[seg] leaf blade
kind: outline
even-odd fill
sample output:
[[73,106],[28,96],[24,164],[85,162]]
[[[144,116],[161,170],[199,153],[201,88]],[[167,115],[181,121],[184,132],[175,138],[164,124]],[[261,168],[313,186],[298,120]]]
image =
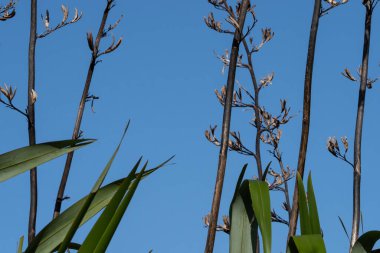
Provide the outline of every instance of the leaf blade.
[[148,162],[146,162],[144,166],[140,172],[137,177],[133,182],[125,197],[123,199],[118,207],[114,213],[114,214],[97,245],[94,251],[94,253],[101,253],[106,252],[106,250],[119,224],[125,212],[128,207],[141,180],[145,170]]
[[311,233],[314,234],[322,234],[320,225],[318,212],[316,200],[313,187],[311,175],[311,171],[308,176],[307,189],[307,197],[309,209],[309,214],[311,229]]
[[0,155],[0,182],[6,181],[11,178],[58,157],[65,154],[73,151],[90,144],[96,140],[90,139],[81,139],[79,140],[67,140],[43,143],[25,147],[14,150]]
[[291,237],[288,247],[288,252],[293,253],[326,253],[326,250],[322,236],[319,234],[307,234],[309,235],[295,236]]
[[264,253],[271,253],[271,241],[272,237],[271,226],[271,214],[270,203],[269,188],[267,183],[262,181],[254,180],[255,181],[249,180],[249,188],[252,201],[252,205],[260,230],[262,236]]
[[303,235],[312,234],[310,220],[308,206],[304,186],[300,175],[297,171],[297,183],[298,187],[299,203],[299,211],[300,219],[301,235]]

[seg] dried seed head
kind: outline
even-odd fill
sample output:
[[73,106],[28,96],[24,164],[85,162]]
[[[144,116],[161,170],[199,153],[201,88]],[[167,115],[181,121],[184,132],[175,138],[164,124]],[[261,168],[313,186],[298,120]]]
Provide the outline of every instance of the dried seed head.
[[16,94],[17,88],[13,89],[12,86],[8,86],[8,85],[4,83],[4,88],[2,87],[0,87],[0,92],[10,101],[12,101]]
[[373,79],[367,79],[367,88],[370,89],[372,88],[374,83],[379,79],[377,78]]
[[207,215],[203,217],[203,220],[205,227],[208,227],[210,223],[210,213],[208,214]]
[[227,22],[231,24],[234,28],[240,30],[240,27],[238,23],[233,17],[229,16],[226,20]]
[[36,102],[38,96],[37,92],[33,89],[32,89],[30,94],[31,98],[32,105],[33,104]]
[[76,22],[81,18],[82,14],[82,12],[79,16],[78,10],[79,9],[75,8],[75,14],[72,20],[71,19],[71,23],[75,23]]
[[274,72],[272,72],[262,79],[260,81],[261,86],[259,87],[265,87],[272,83],[274,76]]
[[327,148],[329,152],[335,156],[339,153],[339,148],[338,143],[335,137],[329,137],[327,141]]
[[343,76],[352,81],[357,81],[347,68],[346,69],[345,67],[344,72],[341,73]]
[[46,29],[49,29],[50,19],[49,11],[47,9],[46,11],[46,15],[43,21],[44,21],[44,25]]
[[324,0],[327,2],[332,6],[336,6],[340,4],[334,0]]
[[223,217],[223,222],[225,226],[225,227],[230,228],[230,224],[229,217],[225,215]]
[[265,43],[269,41],[273,38],[274,34],[271,30],[271,28],[264,28],[266,29],[262,29],[262,42]]
[[345,150],[346,153],[348,150],[349,145],[348,140],[346,136],[342,136],[341,139],[342,142],[344,146]]
[[61,23],[63,23],[61,24],[65,23],[68,17],[69,11],[68,13],[68,8],[62,4],[61,7],[61,9],[63,14],[63,18]]

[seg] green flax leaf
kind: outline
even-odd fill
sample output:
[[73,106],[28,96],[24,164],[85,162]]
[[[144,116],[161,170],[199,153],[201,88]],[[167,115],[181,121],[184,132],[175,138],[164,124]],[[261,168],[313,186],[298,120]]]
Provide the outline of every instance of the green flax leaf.
[[307,197],[309,209],[309,214],[311,229],[311,233],[314,234],[322,234],[319,219],[316,200],[312,183],[311,172],[310,172],[308,176],[307,191]]
[[0,155],[0,182],[2,182],[49,161],[67,153],[71,152],[94,142],[96,140],[88,139],[81,139],[79,140],[68,140],[51,142],[43,143],[25,147],[8,152]]
[[255,180],[249,180],[249,188],[252,201],[252,205],[257,222],[259,226],[262,237],[264,253],[271,253],[271,241],[272,237],[271,228],[271,216],[270,201],[269,188],[267,183],[263,181]]

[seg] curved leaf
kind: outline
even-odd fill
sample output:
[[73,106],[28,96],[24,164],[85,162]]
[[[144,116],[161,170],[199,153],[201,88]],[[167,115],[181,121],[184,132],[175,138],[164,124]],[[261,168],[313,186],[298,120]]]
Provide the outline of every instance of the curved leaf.
[[367,232],[358,238],[358,239],[355,243],[352,249],[352,253],[362,253],[373,252],[373,250],[372,250],[375,244],[380,238],[380,231],[371,231]]
[[[112,199],[110,204],[114,203],[119,203],[118,207],[115,212],[105,229],[93,253],[101,253],[106,252],[106,250],[115,233],[117,228],[120,223],[123,216],[130,203],[139,184],[141,180],[145,170],[148,163],[147,161],[144,166],[136,178],[132,183],[128,190],[125,197],[123,198],[121,202],[116,198]],[[117,192],[115,195],[119,193]],[[107,211],[108,205],[106,209]]]
[[297,183],[298,187],[299,203],[299,210],[300,220],[301,234],[303,235],[312,234],[311,226],[310,221],[308,205],[305,191],[301,176],[297,171]]
[[132,181],[135,177],[135,173],[142,159],[142,156],[133,169],[129,174],[123,181],[121,185],[117,191],[112,198],[109,204],[104,211],[90,231],[85,240],[82,244],[82,246],[79,252],[93,252],[102,235],[102,234],[109,223],[125,193],[128,189]]
[[290,238],[288,247],[287,252],[290,253],[326,253],[326,251],[323,239],[321,235],[319,234],[307,234],[309,235],[295,236],[294,236]]
[[311,229],[311,233],[314,234],[322,234],[321,232],[321,228],[319,220],[318,210],[317,209],[317,205],[314,192],[313,185],[312,186],[311,171],[308,176],[307,189],[307,197],[309,209],[309,214]]
[[267,183],[262,181],[256,180],[249,180],[249,188],[252,201],[252,205],[257,222],[259,226],[262,237],[264,253],[271,253],[271,241],[272,237],[271,230],[271,216],[270,201],[269,188]]
[[[120,148],[129,126],[129,121],[124,131],[120,141],[113,154],[103,170],[100,176],[99,176],[90,193],[87,197],[77,215],[74,219],[64,239],[59,248],[58,253],[64,253],[69,245],[74,235],[78,229],[83,218],[91,204],[95,196],[102,184],[111,167],[114,160]],[[132,174],[134,175],[137,168],[141,160],[141,157],[135,166],[136,169],[132,169],[130,175]]]
[[[73,221],[83,205],[88,195],[87,195],[68,208],[39,232],[35,238],[29,245],[25,252],[26,253],[50,253],[61,244]],[[85,223],[99,212],[106,206],[107,206],[111,199],[119,188],[125,178],[122,178],[107,185],[99,189],[85,215],[82,220],[80,226]],[[168,163],[174,156],[152,169],[145,171],[143,178],[154,172]]]
[[229,212],[230,222],[232,222],[232,205],[239,193],[240,188],[244,177],[245,172],[247,168],[248,164],[245,164],[242,169],[239,176],[236,184],[234,193],[230,206]]
[[[71,206],[62,213],[39,232],[35,238],[30,244],[24,253],[49,253],[60,245],[64,238],[77,214],[80,210],[84,203],[87,197],[86,196]],[[109,184],[103,187],[98,191],[81,223],[81,225],[86,222],[94,216],[106,206],[121,184],[124,179],[120,179]]]
[[238,193],[231,205],[231,209],[230,220],[231,222],[229,250],[230,253],[250,253],[254,252],[253,249],[256,249],[256,241],[258,230],[258,226],[256,222],[251,226],[251,223],[246,211],[245,205],[242,196]]
[[25,147],[8,152],[0,155],[0,183],[22,173],[58,157],[62,155],[78,149],[94,142],[96,140],[90,139],[81,139],[79,140],[67,140],[43,143]]

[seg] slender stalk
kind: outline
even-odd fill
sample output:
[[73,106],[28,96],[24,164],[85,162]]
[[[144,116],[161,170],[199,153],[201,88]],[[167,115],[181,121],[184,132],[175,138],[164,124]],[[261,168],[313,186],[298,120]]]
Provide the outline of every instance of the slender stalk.
[[255,108],[254,106],[255,118],[256,131],[255,142],[255,158],[257,166],[258,174],[259,179],[261,180],[263,176],[262,168],[261,153],[261,141],[260,137],[261,133],[261,125],[259,107],[260,107],[259,100],[259,88],[255,74],[252,62],[252,53],[249,49],[248,45],[245,39],[243,41],[244,48],[246,52],[248,61],[248,68],[253,86],[254,90]]
[[[35,115],[34,99],[31,94],[34,89],[35,91],[35,53],[37,33],[36,30],[37,6],[37,0],[31,0],[31,8],[30,31],[29,45],[28,60],[28,104],[27,108],[28,120],[28,127],[29,145],[36,145]],[[31,242],[35,235],[36,220],[37,210],[37,168],[33,168],[30,172],[30,208],[29,212],[28,235],[28,242]]]
[[[242,40],[247,57],[248,61],[248,68],[253,86],[254,90],[254,94],[255,108],[254,106],[255,118],[256,131],[255,142],[255,153],[254,157],[256,162],[258,174],[259,179],[261,180],[263,175],[262,171],[261,150],[261,141],[260,137],[261,133],[261,125],[259,107],[260,107],[259,100],[259,91],[260,91],[255,74],[252,62],[252,53],[254,53],[250,50],[245,38],[242,39],[244,40]],[[234,12],[229,8],[227,3],[228,2],[224,1],[225,8],[229,15],[236,19]]]
[[360,218],[360,192],[361,170],[361,147],[362,133],[364,113],[365,99],[366,90],[368,73],[368,69],[369,51],[370,43],[371,23],[373,6],[371,1],[367,1],[366,7],[365,26],[364,37],[361,74],[359,93],[358,100],[358,105],[356,123],[355,132],[354,155],[354,164],[353,197],[353,210],[352,229],[350,247],[350,253],[352,248],[358,237],[359,232]]
[[231,116],[231,112],[235,79],[237,61],[241,39],[247,11],[250,5],[250,0],[243,0],[238,21],[239,27],[235,31],[231,51],[229,69],[227,81],[227,87],[226,100],[225,102],[222,126],[221,149],[220,147],[218,166],[215,186],[211,211],[207,240],[205,248],[205,253],[212,253],[213,251],[215,239],[217,222],[224,179],[227,158]]
[[[284,192],[283,190],[285,197],[285,202],[287,206],[288,218],[288,220],[290,220],[291,214],[291,210],[289,194],[288,183],[286,179],[284,182]],[[278,162],[280,166],[281,171],[284,176],[285,173],[285,167],[282,160],[282,155],[278,149],[275,149],[274,151],[274,155]]]
[[[305,165],[309,132],[310,120],[311,94],[313,69],[315,50],[319,21],[321,9],[321,0],[315,0],[312,20],[310,32],[305,75],[304,86],[303,113],[302,123],[301,140],[298,161],[297,170],[303,178]],[[296,181],[295,185],[293,197],[292,211],[290,216],[288,236],[287,240],[288,242],[291,236],[295,235],[297,225],[298,213],[299,209],[298,202],[298,186]]]
[[[114,0],[107,0],[107,4],[104,10],[102,18],[96,38],[93,47],[91,58],[83,91],[78,110],[74,128],[72,136],[72,139],[78,139],[80,134],[80,128],[83,117],[86,101],[91,83],[92,78],[93,74],[99,55],[99,47],[101,40],[104,36],[105,27],[107,19],[109,12],[113,6]],[[74,152],[70,152],[67,156],[57,196],[54,211],[54,219],[60,214],[64,194],[73,158]]]

